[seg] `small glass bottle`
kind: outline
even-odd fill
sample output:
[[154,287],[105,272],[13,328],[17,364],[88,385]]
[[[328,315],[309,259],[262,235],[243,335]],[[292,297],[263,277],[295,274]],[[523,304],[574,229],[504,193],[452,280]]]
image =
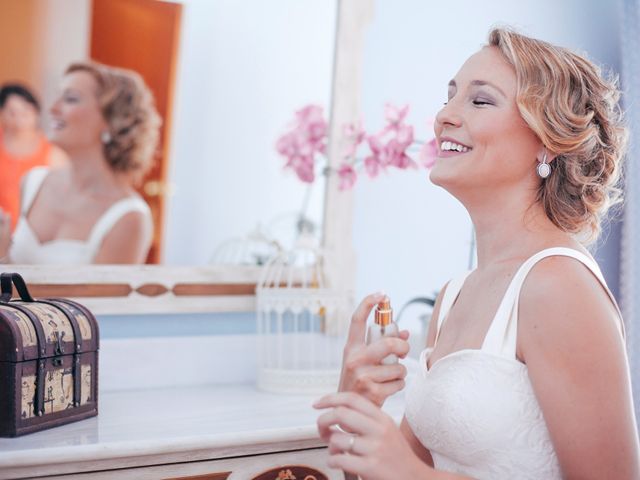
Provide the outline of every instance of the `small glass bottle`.
[[[393,320],[393,311],[390,305],[390,300],[386,297],[380,302],[379,302],[375,309],[374,324],[370,325],[368,329],[366,342],[369,344],[385,337],[398,337],[399,333],[397,325]],[[381,363],[387,365],[397,363],[398,359],[395,354],[391,354],[383,359]]]

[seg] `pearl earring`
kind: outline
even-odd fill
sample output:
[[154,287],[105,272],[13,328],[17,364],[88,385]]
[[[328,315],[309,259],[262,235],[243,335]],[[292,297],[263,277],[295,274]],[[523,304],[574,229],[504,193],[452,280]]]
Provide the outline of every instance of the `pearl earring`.
[[113,140],[109,131],[104,131],[101,133],[101,137],[100,137],[103,144],[107,144],[111,142]]
[[538,176],[541,178],[545,179],[546,178],[550,175],[551,171],[551,167],[550,166],[547,162],[547,152],[545,151],[543,155],[543,157],[542,162],[538,164],[536,168]]

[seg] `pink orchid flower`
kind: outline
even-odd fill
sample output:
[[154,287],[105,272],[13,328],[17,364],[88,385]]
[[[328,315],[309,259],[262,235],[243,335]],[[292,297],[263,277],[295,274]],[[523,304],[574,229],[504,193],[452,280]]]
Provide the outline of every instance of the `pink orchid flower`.
[[438,151],[437,142],[435,138],[425,143],[420,150],[419,156],[421,164],[427,169],[431,169],[435,164]]
[[365,171],[370,178],[375,178],[379,173],[382,168],[382,166],[377,156],[370,155],[364,159],[364,165]]
[[406,152],[407,148],[414,142],[413,127],[406,125],[400,125],[396,131],[396,136],[389,141],[386,147],[388,154],[388,163],[391,165],[401,169],[412,168],[416,167],[415,163]]
[[396,131],[396,135],[395,139],[398,143],[404,150],[412,144],[414,140],[414,136],[413,127],[408,125],[400,125]]
[[299,121],[297,122],[302,124],[323,121],[323,108],[318,105],[309,104],[305,106],[296,112],[296,119]]
[[302,182],[308,183],[312,183],[315,179],[314,166],[313,157],[307,156],[292,156],[284,167],[292,168],[298,177]]
[[352,188],[356,181],[357,175],[355,170],[351,164],[343,163],[340,167],[337,173],[340,181],[338,187],[340,191],[347,190]]
[[379,134],[369,136],[367,139],[368,144],[371,151],[371,155],[365,158],[364,162],[365,170],[370,178],[375,178],[383,167],[385,166],[386,152],[385,146],[382,139],[383,135],[382,133],[377,133]]
[[294,136],[289,133],[287,133],[278,138],[276,145],[276,149],[278,153],[286,157],[289,157],[295,154],[295,145]]
[[[345,146],[343,153],[344,162],[334,174],[338,175],[340,191],[352,188],[357,178],[356,168],[358,147],[366,140],[371,153],[363,159],[365,173],[372,179],[389,166],[401,169],[417,168],[418,164],[407,152],[415,141],[413,127],[404,123],[409,111],[409,106],[398,107],[386,103],[385,108],[386,125],[381,131],[373,135],[367,135],[360,122],[346,125],[344,130]],[[322,106],[308,105],[295,112],[295,118],[289,130],[276,141],[276,149],[287,160],[284,168],[291,168],[302,182],[311,183],[315,180],[315,165],[318,154],[326,156],[328,125],[324,119]],[[428,169],[433,166],[438,151],[435,139],[422,146],[419,153],[420,164]],[[324,171],[327,175],[333,171],[327,165]]]
[[327,133],[327,123],[323,117],[323,111],[322,107],[315,105],[309,105],[296,112],[297,126],[296,130],[303,133],[308,142],[315,145],[320,142],[323,142]]
[[285,168],[292,168],[301,180],[308,183],[313,182],[315,177],[314,172],[315,154],[326,154],[327,123],[324,119],[322,107],[315,105],[308,105],[296,112],[294,122],[290,130],[281,136],[276,143],[276,150],[287,159]]
[[414,168],[417,166],[415,162],[408,155],[403,147],[399,143],[396,139],[392,139],[387,146],[388,154],[388,165],[401,169]]
[[415,168],[416,164],[406,153],[400,144],[395,139],[391,139],[387,146],[388,158],[388,165],[400,169]]
[[368,141],[372,153],[373,154],[365,159],[365,168],[369,176],[373,178],[378,174],[380,169],[389,166],[404,169],[417,166],[406,152],[407,148],[414,142],[413,127],[406,125],[400,125],[393,132],[393,136],[387,140],[385,139],[389,136],[390,130],[384,130],[375,135],[369,136]]
[[385,118],[388,124],[387,129],[395,129],[401,125],[402,125],[408,113],[409,109],[409,104],[399,108],[391,104],[387,103],[385,106]]

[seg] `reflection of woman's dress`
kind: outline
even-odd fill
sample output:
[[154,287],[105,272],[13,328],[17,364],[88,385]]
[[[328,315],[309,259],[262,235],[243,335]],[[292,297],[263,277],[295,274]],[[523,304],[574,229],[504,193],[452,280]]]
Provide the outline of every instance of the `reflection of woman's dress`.
[[[551,248],[535,254],[521,266],[509,286],[486,335],[481,349],[464,349],[444,356],[427,368],[428,358],[433,348],[427,348],[420,356],[420,371],[407,391],[406,418],[414,433],[423,445],[430,450],[437,469],[464,474],[479,479],[560,479],[561,473],[546,424],[529,378],[527,366],[516,359],[517,309],[520,290],[526,276],[535,263],[547,256],[558,255],[573,257],[588,266],[614,300],[596,263],[580,252],[567,248]],[[466,276],[450,282],[443,297],[437,325],[436,343],[442,326],[464,283]]]
[[12,263],[25,264],[92,264],[104,238],[118,221],[126,214],[134,211],[141,212],[151,223],[151,214],[148,205],[141,199],[137,197],[129,197],[116,202],[110,206],[94,224],[87,240],[59,239],[41,243],[27,221],[27,214],[49,170],[48,168],[40,167],[32,170],[25,176],[24,185],[23,202],[17,226],[13,235],[13,240],[9,253]]

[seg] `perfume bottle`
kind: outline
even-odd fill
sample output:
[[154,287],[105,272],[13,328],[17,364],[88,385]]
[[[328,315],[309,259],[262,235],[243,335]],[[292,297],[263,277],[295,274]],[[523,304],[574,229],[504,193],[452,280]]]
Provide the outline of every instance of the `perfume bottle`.
[[[390,305],[390,300],[386,297],[375,307],[374,324],[370,325],[368,329],[366,342],[369,344],[385,337],[397,337],[399,333],[397,325],[393,320],[393,311]],[[382,360],[382,364],[393,364],[398,362],[397,356],[393,354],[390,354]]]

